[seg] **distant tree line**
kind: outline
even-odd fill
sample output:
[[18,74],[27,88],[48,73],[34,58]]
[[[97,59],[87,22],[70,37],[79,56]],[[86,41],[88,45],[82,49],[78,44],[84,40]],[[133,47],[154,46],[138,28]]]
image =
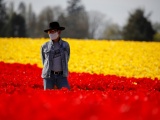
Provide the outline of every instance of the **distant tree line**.
[[17,11],[14,10],[14,4],[12,1],[7,8],[4,0],[0,0],[0,37],[29,37],[33,38],[42,37],[47,37],[49,36],[42,31],[47,28],[48,28],[48,24],[53,21],[58,21],[61,25],[66,27],[66,31],[62,32],[62,37],[74,38],[83,39],[104,39],[113,40],[122,39],[127,40],[150,41],[155,40],[160,41],[160,23],[155,23],[154,25],[149,21],[149,17],[144,16],[144,10],[138,8],[133,12],[129,14],[129,18],[125,26],[121,27],[117,24],[111,22],[111,20],[106,20],[104,15],[97,11],[93,11],[87,12],[81,2],[81,0],[67,0],[68,6],[64,11],[60,6],[49,7],[43,8],[39,15],[36,15],[32,8],[32,5],[27,6],[22,2],[20,3]]

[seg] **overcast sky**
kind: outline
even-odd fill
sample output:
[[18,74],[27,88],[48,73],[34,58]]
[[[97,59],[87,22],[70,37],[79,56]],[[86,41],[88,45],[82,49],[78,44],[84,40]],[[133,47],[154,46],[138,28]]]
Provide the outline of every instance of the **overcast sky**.
[[[118,25],[122,26],[127,23],[126,22],[129,16],[129,12],[131,12],[138,8],[143,8],[145,11],[145,15],[149,14],[150,12],[152,13],[150,17],[151,22],[153,23],[158,22],[160,23],[160,0],[81,0],[81,1],[84,6],[86,10],[86,11],[90,11],[95,10],[93,11],[98,11],[104,14],[106,19],[110,19],[115,23],[120,24]],[[14,1],[15,5],[15,9],[16,11],[17,7],[21,1],[23,1],[27,6],[30,2],[32,5],[33,9],[36,14],[39,14],[44,7],[49,6],[57,6],[57,5],[61,6],[64,10],[67,6],[67,0],[4,0],[8,5],[10,3],[8,2]]]

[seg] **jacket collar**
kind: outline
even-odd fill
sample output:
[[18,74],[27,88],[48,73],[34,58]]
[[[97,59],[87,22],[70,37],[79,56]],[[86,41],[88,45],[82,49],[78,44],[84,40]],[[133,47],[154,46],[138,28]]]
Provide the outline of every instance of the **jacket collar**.
[[[59,41],[58,41],[61,46],[62,43],[62,39],[60,38],[59,37]],[[54,45],[53,41],[51,39],[50,41],[50,45]]]

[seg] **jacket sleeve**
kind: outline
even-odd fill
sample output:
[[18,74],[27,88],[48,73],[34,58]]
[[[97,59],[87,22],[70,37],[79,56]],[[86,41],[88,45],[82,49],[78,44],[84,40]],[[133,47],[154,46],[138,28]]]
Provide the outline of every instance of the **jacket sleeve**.
[[67,43],[67,47],[68,55],[68,62],[70,58],[70,47],[69,43]]
[[42,63],[44,66],[45,56],[43,50],[43,46],[41,46],[41,55]]

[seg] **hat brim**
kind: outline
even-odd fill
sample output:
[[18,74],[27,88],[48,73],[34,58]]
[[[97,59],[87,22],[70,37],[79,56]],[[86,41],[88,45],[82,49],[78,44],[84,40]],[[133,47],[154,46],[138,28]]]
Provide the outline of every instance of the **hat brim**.
[[48,33],[48,31],[52,30],[56,30],[54,29],[59,30],[64,30],[66,28],[64,27],[59,27],[57,28],[50,28],[43,31],[47,33]]

